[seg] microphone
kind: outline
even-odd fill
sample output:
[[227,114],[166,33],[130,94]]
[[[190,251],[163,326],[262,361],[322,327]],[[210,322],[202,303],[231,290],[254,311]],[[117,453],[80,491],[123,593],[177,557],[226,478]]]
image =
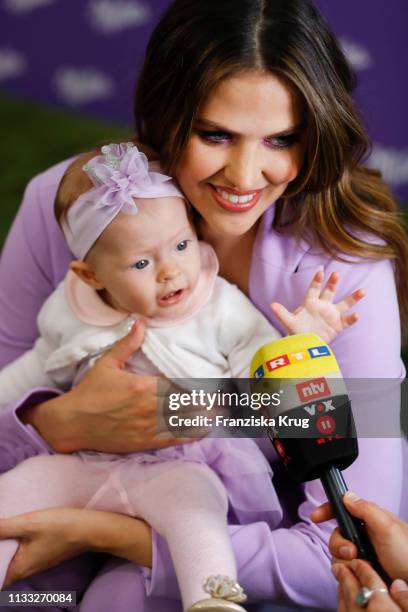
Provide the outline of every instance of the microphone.
[[378,562],[363,522],[350,514],[343,504],[343,495],[348,490],[341,471],[350,466],[358,456],[358,442],[348,393],[336,359],[330,347],[319,337],[313,334],[297,334],[271,342],[261,347],[252,358],[250,369],[251,387],[252,392],[280,393],[280,405],[273,407],[273,414],[267,414],[274,419],[274,426],[269,428],[268,434],[276,451],[292,478],[299,482],[320,479],[332,507],[342,535],[356,545],[359,558],[368,560],[388,585],[392,582]]

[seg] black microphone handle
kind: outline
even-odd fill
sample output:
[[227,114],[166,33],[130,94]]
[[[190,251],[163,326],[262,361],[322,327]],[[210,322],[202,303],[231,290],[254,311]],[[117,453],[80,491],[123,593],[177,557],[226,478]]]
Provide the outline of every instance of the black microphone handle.
[[342,535],[355,544],[358,550],[358,557],[368,561],[388,586],[393,582],[381,566],[378,560],[374,549],[368,537],[364,522],[351,515],[344,505],[343,500],[343,496],[348,490],[341,472],[339,469],[333,466],[330,466],[323,469],[320,476],[322,483],[328,499],[332,506]]

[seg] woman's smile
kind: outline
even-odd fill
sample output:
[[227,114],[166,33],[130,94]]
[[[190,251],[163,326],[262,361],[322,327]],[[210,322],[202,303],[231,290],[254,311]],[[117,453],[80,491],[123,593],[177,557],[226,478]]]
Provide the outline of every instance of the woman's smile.
[[216,203],[228,212],[239,213],[245,212],[256,206],[262,194],[263,189],[244,192],[222,186],[209,185],[212,195]]

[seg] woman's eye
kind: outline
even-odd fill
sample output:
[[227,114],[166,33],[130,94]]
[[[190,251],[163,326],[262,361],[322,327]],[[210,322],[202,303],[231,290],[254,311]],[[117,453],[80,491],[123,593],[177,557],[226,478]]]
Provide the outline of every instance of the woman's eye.
[[223,143],[231,141],[231,135],[226,132],[218,131],[206,131],[200,130],[197,132],[200,138],[208,142],[215,143]]
[[273,148],[288,148],[299,142],[300,138],[298,133],[295,133],[282,136],[267,138],[265,141],[267,145]]
[[182,241],[177,244],[177,249],[178,251],[182,251],[186,250],[188,245],[188,241],[186,240]]
[[145,268],[148,266],[149,262],[148,260],[140,260],[134,264],[133,264],[132,268],[133,267],[140,270]]

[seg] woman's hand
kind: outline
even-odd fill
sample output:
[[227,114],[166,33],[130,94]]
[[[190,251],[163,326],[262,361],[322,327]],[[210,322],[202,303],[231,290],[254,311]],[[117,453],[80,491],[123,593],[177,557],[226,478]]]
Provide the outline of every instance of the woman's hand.
[[286,329],[289,334],[306,333],[315,333],[328,343],[334,340],[339,332],[355,323],[358,318],[357,313],[343,314],[364,297],[364,292],[361,288],[337,303],[332,303],[338,286],[339,277],[338,273],[332,273],[323,289],[322,284],[324,275],[321,270],[315,274],[310,285],[307,290],[303,304],[292,313],[287,310],[283,305],[276,302],[271,304],[271,309]]
[[[376,552],[379,561],[387,574],[393,579],[401,578],[408,581],[408,525],[390,512],[379,507],[375,504],[359,498],[353,493],[347,492],[343,498],[344,504],[352,515],[360,519],[365,523],[370,540]],[[349,561],[357,557],[357,550],[354,544],[342,537],[337,528],[330,538],[329,547],[335,561]],[[329,504],[324,504],[313,512],[311,517],[314,522],[320,522],[334,518]]]
[[87,449],[104,452],[120,453],[133,452],[162,447],[192,441],[186,438],[176,439],[162,425],[162,432],[159,428],[158,409],[167,394],[159,392],[159,381],[164,379],[152,376],[140,376],[126,371],[125,366],[131,355],[139,349],[143,341],[143,326],[137,322],[130,332],[102,357],[94,365],[75,388],[63,395],[33,407],[27,408],[21,417],[24,422],[33,425],[56,452],[66,453]]
[[403,580],[397,580],[392,583],[389,593],[385,584],[378,575],[367,562],[360,560],[353,560],[347,567],[341,564],[337,564],[333,565],[333,573],[339,582],[338,597],[338,612],[361,612],[362,607],[356,603],[356,597],[361,588],[365,587],[371,589],[383,589],[383,591],[375,590],[368,601],[366,608],[368,612],[399,612],[402,610],[408,612],[408,586]]
[[54,508],[29,513],[7,519],[0,519],[0,539],[16,538],[20,540],[19,547],[8,568],[4,586],[8,586],[14,582],[36,574],[87,551],[106,552],[140,565],[151,567],[152,557],[151,528],[141,520],[118,514],[93,510],[65,508]]

